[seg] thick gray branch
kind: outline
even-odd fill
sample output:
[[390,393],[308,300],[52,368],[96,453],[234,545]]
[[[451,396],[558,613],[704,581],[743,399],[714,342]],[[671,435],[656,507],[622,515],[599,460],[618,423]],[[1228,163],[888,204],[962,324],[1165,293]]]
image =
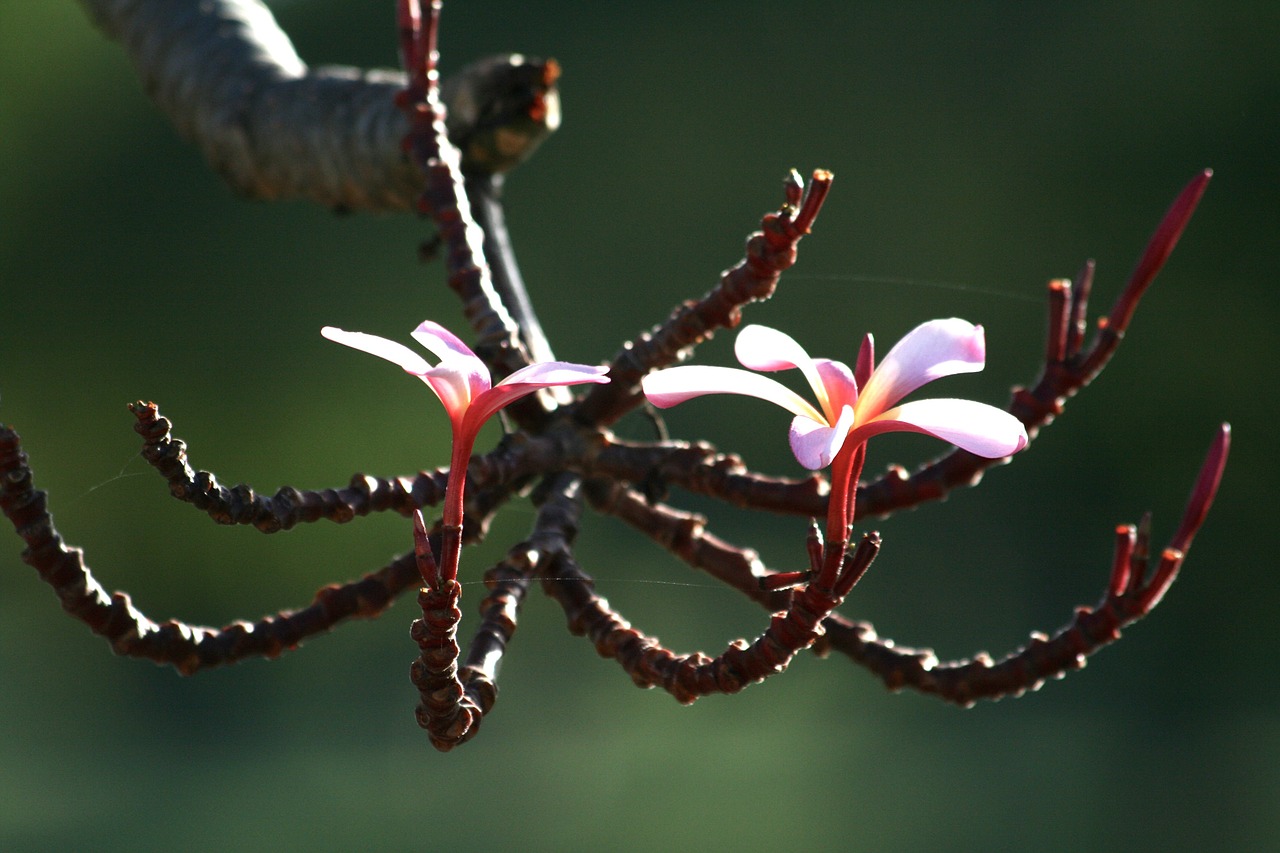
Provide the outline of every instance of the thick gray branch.
[[338,67],[308,68],[270,12],[259,0],[80,0],[101,30],[122,44],[148,92],[181,133],[199,145],[209,162],[241,195],[264,199],[302,197],[333,208],[373,210],[407,210],[422,187],[422,175],[401,153],[400,144],[408,125],[393,103],[394,93],[404,85],[403,73]]

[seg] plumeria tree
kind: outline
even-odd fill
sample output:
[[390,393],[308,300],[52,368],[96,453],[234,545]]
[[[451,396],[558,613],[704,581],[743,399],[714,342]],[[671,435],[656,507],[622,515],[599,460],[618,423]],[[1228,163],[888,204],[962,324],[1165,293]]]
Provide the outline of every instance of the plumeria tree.
[[[586,637],[641,687],[661,687],[683,703],[710,693],[732,693],[779,672],[800,652],[838,653],[886,681],[961,704],[1020,693],[1073,669],[1153,608],[1171,585],[1212,503],[1227,457],[1229,429],[1220,427],[1194,485],[1183,519],[1167,547],[1154,552],[1147,523],[1118,527],[1107,586],[1097,606],[1078,609],[1068,623],[997,660],[984,655],[949,662],[879,637],[871,626],[837,613],[882,546],[875,531],[858,531],[864,520],[936,500],[1025,448],[1107,364],[1208,185],[1208,170],[1194,177],[1176,197],[1112,309],[1089,335],[1087,317],[1094,268],[1049,284],[1048,334],[1040,373],[1001,410],[974,400],[903,400],[934,379],[981,369],[986,360],[984,329],[960,319],[922,320],[877,364],[868,328],[852,364],[810,357],[795,338],[766,326],[745,326],[735,351],[746,370],[686,361],[717,331],[739,326],[744,308],[769,298],[815,224],[833,183],[829,171],[787,177],[780,205],[748,239],[745,256],[706,295],[683,304],[597,366],[558,362],[532,308],[507,238],[501,196],[502,179],[559,124],[556,63],[512,55],[484,61],[441,84],[436,66],[439,4],[397,3],[403,74],[360,77],[306,69],[263,8],[245,0],[179,4],[88,3],[103,28],[126,43],[156,99],[241,191],[264,198],[303,196],[345,209],[415,207],[436,226],[431,245],[463,307],[473,344],[429,320],[412,334],[439,362],[383,337],[326,327],[325,337],[391,361],[432,388],[450,417],[452,448],[448,467],[391,477],[356,474],[345,487],[318,490],[282,489],[271,498],[195,469],[154,402],[132,405],[145,457],[166,479],[173,494],[223,523],[250,525],[269,533],[324,519],[341,523],[386,510],[406,516],[403,555],[355,580],[325,586],[307,606],[221,627],[149,619],[122,593],[107,593],[56,529],[15,427],[0,429],[0,506],[26,545],[23,557],[53,589],[65,609],[123,654],[167,664],[186,674],[256,656],[273,657],[351,619],[376,617],[400,594],[417,588],[423,613],[412,630],[420,652],[410,674],[421,695],[418,718],[436,747],[446,751],[472,738],[497,699],[497,669],[534,580],[564,609],[570,630]],[[633,626],[598,594],[573,549],[579,517],[586,507],[620,519],[773,614],[753,641],[737,640],[718,655],[675,651]],[[804,475],[768,477],[707,442],[678,439],[624,440],[614,430],[623,417],[701,396],[727,393],[763,398],[792,412],[789,445]],[[463,546],[482,537],[498,510],[530,489],[537,515],[528,537],[484,573],[488,589],[466,654],[458,644]],[[771,516],[796,529],[794,563],[770,568],[749,548],[713,535],[704,519],[669,502],[675,488]],[[890,430],[926,433],[955,447],[911,472],[895,467],[879,478],[861,482],[867,440]],[[496,447],[475,452],[479,429],[502,409],[510,427]],[[761,373],[798,369],[816,396],[816,405]]]

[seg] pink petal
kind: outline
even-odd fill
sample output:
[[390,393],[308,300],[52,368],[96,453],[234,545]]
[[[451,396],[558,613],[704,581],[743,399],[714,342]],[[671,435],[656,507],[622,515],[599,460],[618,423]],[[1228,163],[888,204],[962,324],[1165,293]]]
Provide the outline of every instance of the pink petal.
[[499,382],[499,386],[518,384],[530,384],[538,388],[586,383],[601,384],[608,384],[608,368],[604,367],[557,361],[536,363],[518,370]]
[[377,336],[359,332],[350,332],[335,327],[327,326],[321,329],[321,333],[325,338],[390,361],[398,365],[407,372],[417,375],[422,375],[431,369],[430,364],[419,354],[399,343]]
[[485,391],[473,399],[471,378],[467,373],[442,365],[428,370],[420,376],[435,393],[441,401],[452,422],[460,424],[475,400],[484,395]]
[[939,438],[976,455],[988,458],[997,458],[1010,455],[1024,448],[1028,440],[1023,424],[1008,412],[985,404],[963,399],[933,399],[906,403],[877,415],[873,420],[857,425],[851,440],[863,442],[875,434],[896,431],[919,432]]
[[859,389],[853,373],[845,363],[827,359],[814,359],[815,370],[826,392],[826,396],[833,413],[839,411],[846,406],[855,407],[859,394]]
[[428,320],[422,322],[411,334],[414,339],[440,359],[441,367],[449,368],[466,380],[470,388],[469,398],[473,399],[491,387],[490,373],[485,365],[463,341],[439,324]]
[[928,321],[905,335],[889,352],[863,388],[858,407],[859,420],[865,422],[896,403],[910,392],[935,379],[952,374],[981,371],[985,361],[985,345],[983,329],[958,318]]
[[597,384],[606,384],[610,381],[607,374],[609,368],[558,361],[537,363],[518,370],[475,398],[466,414],[467,429],[477,431],[497,411],[513,402],[542,388],[586,383]]
[[773,328],[760,325],[749,325],[741,329],[735,341],[735,354],[742,365],[753,370],[769,372],[802,367],[812,359],[801,345],[790,336]]
[[803,347],[790,336],[773,328],[760,325],[749,325],[742,329],[735,340],[735,354],[742,366],[758,371],[771,372],[795,368],[802,371],[814,392],[828,419],[833,419],[839,406],[832,403],[823,382],[814,365],[814,361]]
[[695,397],[711,394],[735,394],[759,398],[779,405],[795,414],[820,423],[826,423],[825,417],[802,397],[773,379],[743,370],[723,367],[694,365],[674,367],[649,374],[642,381],[642,388],[649,401],[660,408],[667,408]]
[[794,418],[791,426],[789,438],[791,449],[801,465],[812,470],[817,470],[829,466],[845,443],[850,433],[854,418],[853,408],[846,406],[842,410],[835,427],[802,416]]
[[428,320],[419,324],[411,334],[415,340],[435,355],[442,361],[448,361],[457,358],[479,360],[472,350],[458,337],[442,326],[432,321]]

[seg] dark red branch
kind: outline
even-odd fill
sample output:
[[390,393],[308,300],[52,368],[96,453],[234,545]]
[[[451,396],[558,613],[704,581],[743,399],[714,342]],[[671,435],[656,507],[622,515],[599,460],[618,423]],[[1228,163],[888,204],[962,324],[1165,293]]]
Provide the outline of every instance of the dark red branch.
[[796,654],[814,643],[823,633],[822,621],[841,601],[840,589],[846,590],[860,577],[878,552],[879,542],[877,535],[869,533],[847,558],[836,588],[822,591],[812,584],[793,594],[787,610],[772,615],[768,629],[750,645],[741,639],[731,642],[725,651],[713,659],[700,652],[681,654],[669,650],[656,639],[634,628],[594,592],[594,583],[567,554],[552,562],[544,582],[544,590],[564,608],[570,632],[588,637],[602,657],[615,659],[638,687],[661,687],[683,704],[691,703],[701,696],[718,693],[735,693],[772,675],[783,672]]
[[[1156,605],[1175,578],[1193,538],[1210,509],[1226,463],[1230,435],[1229,426],[1223,425],[1205,460],[1178,529],[1150,577],[1146,576],[1147,550],[1145,528],[1120,527],[1108,591],[1096,609],[1080,608],[1072,622],[1051,637],[1034,633],[1030,644],[998,662],[984,654],[968,659],[941,663],[931,650],[904,647],[878,637],[872,625],[831,614],[823,621],[827,633],[814,648],[823,655],[833,648],[876,673],[893,689],[907,687],[966,706],[981,698],[996,699],[1038,688],[1046,680],[1083,666],[1086,657],[1120,637],[1120,630],[1145,615]],[[768,608],[775,608],[778,593],[764,590],[773,575],[763,568],[753,550],[731,546],[705,531],[705,518],[648,502],[637,492],[596,480],[590,493],[596,509],[620,517],[696,568],[700,568]],[[600,632],[605,624],[621,626],[626,620],[598,613],[590,618]],[[577,605],[591,613],[594,607],[580,592]]]
[[731,328],[739,324],[741,306],[766,299],[775,291],[781,273],[795,263],[798,241],[808,233],[829,191],[833,176],[825,170],[817,170],[797,208],[794,204],[794,188],[787,190],[787,202],[778,212],[765,215],[760,231],[748,236],[746,258],[722,275],[719,285],[697,302],[688,302],[676,309],[664,324],[626,344],[615,356],[610,366],[611,384],[592,387],[579,409],[578,415],[582,420],[604,426],[614,422],[644,401],[639,384],[642,377],[651,370],[669,365],[686,357],[696,345],[709,338],[718,328]]
[[1087,657],[1120,637],[1121,631],[1154,609],[1176,577],[1194,537],[1211,506],[1226,463],[1230,441],[1230,427],[1224,424],[1215,438],[1199,474],[1178,529],[1153,571],[1148,574],[1147,524],[1136,528],[1125,524],[1118,529],[1110,579],[1102,599],[1094,608],[1080,607],[1071,622],[1051,637],[1034,633],[1029,644],[997,662],[984,653],[967,660],[940,663],[931,650],[906,648],[878,637],[869,622],[850,622],[836,615],[825,621],[829,646],[872,670],[892,689],[911,688],[967,707],[980,699],[996,699],[1038,689],[1048,678],[1057,678],[1084,666]]
[[0,427],[0,507],[27,546],[22,556],[54,590],[65,610],[108,641],[118,654],[170,665],[185,675],[252,657],[272,658],[297,647],[306,638],[325,632],[346,619],[376,617],[418,577],[411,556],[401,557],[379,570],[346,585],[329,585],[318,591],[311,605],[298,611],[283,611],[252,622],[237,621],[220,628],[187,624],[173,619],[158,624],[134,607],[129,596],[120,592],[108,594],[92,575],[79,548],[67,546],[57,531],[47,507],[47,493],[35,490],[29,465],[17,433],[6,427]]
[[618,517],[690,565],[731,586],[769,610],[779,610],[786,606],[786,593],[768,590],[761,580],[772,575],[753,549],[735,547],[706,530],[707,521],[705,517],[646,500],[644,496],[619,484],[600,479],[588,481],[586,493],[595,510]]
[[462,589],[456,579],[448,579],[435,588],[421,588],[418,599],[424,617],[413,622],[411,635],[420,648],[420,655],[411,666],[411,681],[419,689],[421,697],[416,716],[419,725],[426,730],[433,746],[440,751],[448,751],[473,736],[481,715],[478,707],[467,693],[458,676],[458,658],[460,649],[456,641],[457,627],[462,615],[458,605]]
[[266,533],[288,530],[297,524],[325,519],[337,523],[345,523],[370,513],[391,510],[407,517],[417,508],[439,504],[443,499],[448,471],[444,469],[391,479],[355,474],[347,488],[304,491],[285,485],[272,498],[259,495],[248,485],[222,486],[212,472],[195,470],[189,465],[186,443],[173,437],[171,420],[159,414],[157,404],[137,402],[129,405],[137,420],[134,428],[144,439],[142,455],[168,482],[173,496],[205,512],[218,523],[251,525]]
[[[375,512],[392,511],[409,518],[415,509],[442,503],[449,469],[418,472],[412,476],[386,478],[356,473],[347,487],[339,489],[301,490],[285,485],[272,497],[261,496],[245,483],[226,488],[212,472],[191,468],[185,442],[172,436],[173,423],[159,413],[156,404],[139,402],[129,405],[137,420],[134,428],[144,439],[142,455],[167,481],[172,495],[206,513],[219,524],[250,525],[267,534],[290,529],[298,524],[326,520],[342,524]],[[468,468],[469,484],[467,507],[469,542],[481,538],[491,515],[507,499],[518,481],[538,471],[538,465],[548,465],[547,452],[557,446],[552,442],[510,441],[485,456],[474,458]]]
[[[463,301],[463,310],[478,336],[474,350],[500,378],[530,363],[529,355],[520,341],[519,330],[495,290],[484,256],[484,235],[471,214],[458,150],[449,141],[439,94],[435,49],[440,0],[432,0],[427,21],[421,23],[417,0],[400,0],[402,31],[401,43],[411,81],[396,101],[409,120],[410,128],[404,142],[405,151],[426,175],[426,184],[418,203],[419,212],[432,218],[445,248],[445,260],[448,283]],[[533,417],[531,404],[515,406],[512,413]],[[550,397],[539,395],[550,405]]]
[[516,630],[519,612],[531,581],[555,555],[566,554],[576,534],[581,511],[578,477],[562,474],[544,482],[533,497],[539,510],[531,538],[511,548],[506,558],[486,572],[484,581],[489,593],[478,607],[483,618],[469,648],[465,664],[458,673],[467,701],[476,710],[469,729],[457,742],[464,742],[475,735],[483,719],[496,704],[498,670],[507,646]]

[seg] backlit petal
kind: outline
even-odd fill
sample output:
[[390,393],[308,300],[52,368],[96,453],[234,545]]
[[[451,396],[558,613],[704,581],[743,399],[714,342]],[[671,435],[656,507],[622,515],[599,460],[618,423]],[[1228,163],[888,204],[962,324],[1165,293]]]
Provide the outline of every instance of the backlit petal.
[[979,402],[961,399],[932,399],[906,403],[883,412],[870,421],[858,424],[851,440],[862,442],[879,433],[895,431],[918,432],[934,436],[984,458],[997,458],[1010,455],[1024,448],[1028,440],[1023,424],[1008,412]]
[[325,338],[379,357],[397,364],[407,372],[420,376],[431,369],[431,365],[418,353],[399,343],[377,336],[359,332],[350,332],[335,327],[327,326],[322,328],[321,333]]
[[759,325],[748,325],[741,330],[735,340],[735,355],[743,366],[753,370],[768,372],[797,368],[801,370],[812,388],[827,418],[833,419],[838,408],[830,399],[812,359],[804,348],[790,336],[770,327]]
[[815,369],[825,390],[832,412],[838,412],[845,406],[854,407],[859,395],[858,385],[850,368],[842,362],[826,359],[814,359]]
[[859,420],[865,422],[896,403],[909,393],[929,382],[947,375],[980,371],[985,363],[985,341],[982,327],[957,318],[928,321],[905,335],[888,353],[862,389],[857,409]]
[[435,393],[441,401],[452,422],[459,425],[473,402],[472,389],[468,376],[464,373],[446,366],[438,366],[427,370],[421,377]]
[[442,326],[432,321],[427,320],[422,322],[411,334],[414,339],[440,359],[440,367],[452,369],[466,380],[470,388],[470,398],[473,399],[491,387],[491,376],[486,366],[463,341]]
[[507,385],[528,384],[540,388],[584,383],[607,384],[609,380],[607,374],[609,369],[605,367],[558,361],[551,361],[532,364],[514,372],[497,384],[503,386]]
[[676,367],[657,371],[646,376],[642,381],[643,390],[649,401],[660,408],[667,408],[698,396],[726,393],[755,397],[774,403],[798,415],[820,423],[826,423],[825,417],[802,397],[773,379],[735,368],[693,365]]
[[467,425],[477,431],[498,410],[523,397],[547,387],[589,383],[594,384],[607,384],[609,380],[607,373],[609,368],[565,362],[542,362],[527,366],[511,374],[492,388],[474,399],[467,414]]
[[829,466],[846,442],[853,424],[854,416],[853,409],[847,406],[842,409],[840,417],[834,427],[800,416],[794,417],[790,430],[789,438],[791,449],[801,465],[812,470],[817,470]]

